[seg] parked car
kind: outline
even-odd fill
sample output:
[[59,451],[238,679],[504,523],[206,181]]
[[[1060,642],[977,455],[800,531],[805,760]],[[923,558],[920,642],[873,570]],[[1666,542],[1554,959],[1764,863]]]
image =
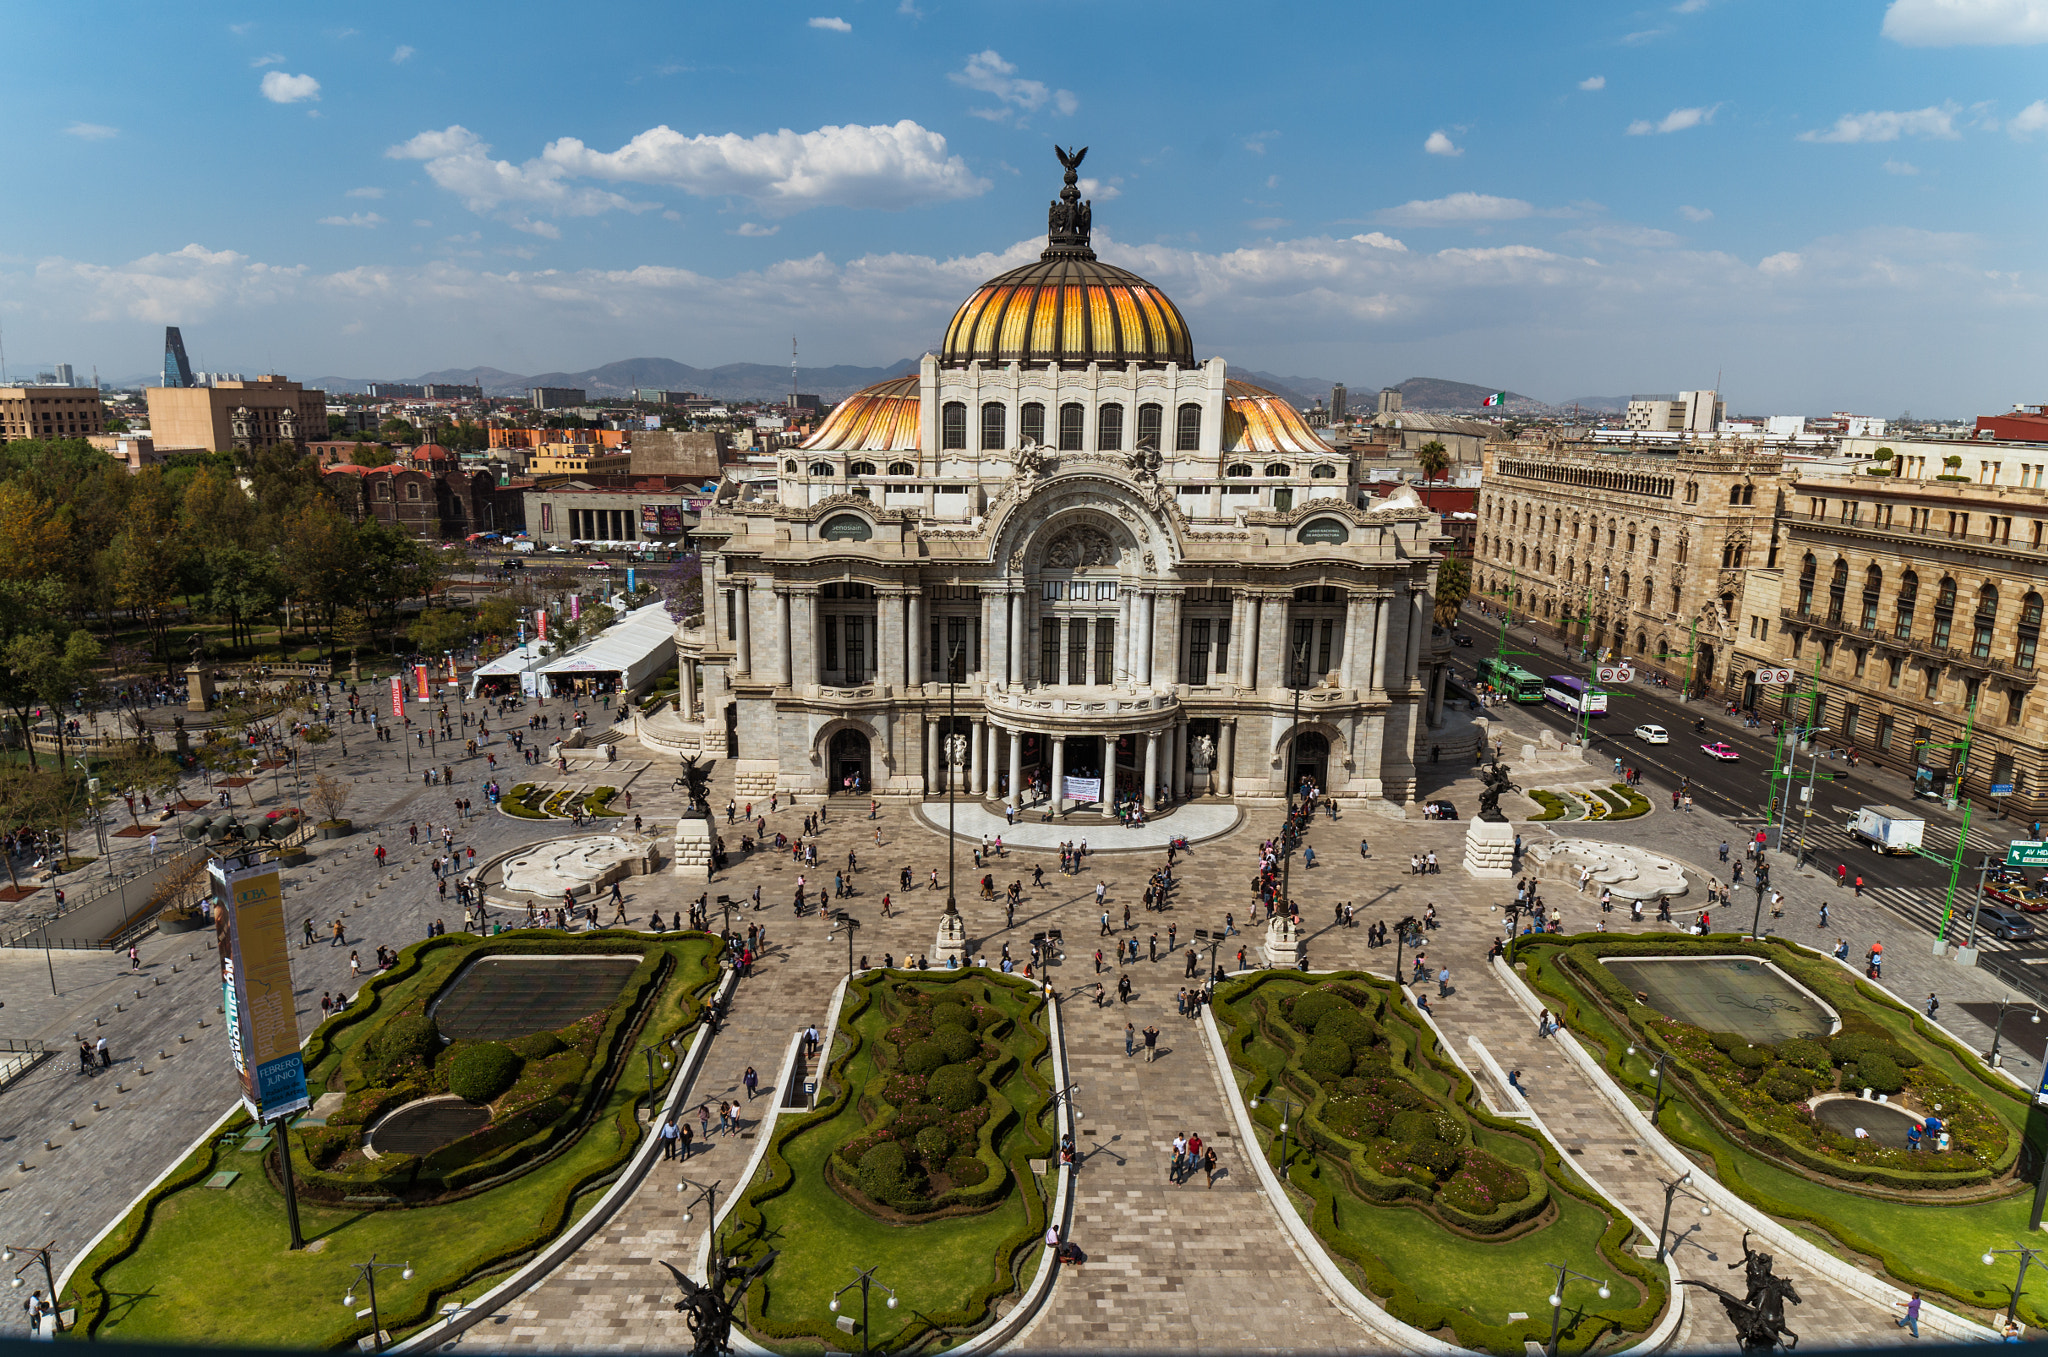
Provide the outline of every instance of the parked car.
[[1652,722],[1634,727],[1633,734],[1635,738],[1649,744],[1661,745],[1669,743],[1669,735],[1665,728]]
[[1739,761],[1739,753],[1735,748],[1724,742],[1717,742],[1700,745],[1703,752],[1715,759],[1726,762]]
[[608,562],[600,559],[590,562],[586,568],[592,572],[607,572],[612,568]]
[[1983,904],[1978,911],[1978,920],[1981,931],[1991,937],[2008,941],[2032,937],[2036,931],[2032,921],[2019,911],[1997,904]]

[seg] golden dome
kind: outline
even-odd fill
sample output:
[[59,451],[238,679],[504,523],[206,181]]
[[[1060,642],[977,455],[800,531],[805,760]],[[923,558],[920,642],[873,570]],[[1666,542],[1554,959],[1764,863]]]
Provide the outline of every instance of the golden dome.
[[948,366],[965,366],[969,362],[1123,366],[1131,363],[1195,365],[1192,342],[1185,319],[1163,292],[1135,274],[1099,261],[1090,246],[1091,203],[1079,200],[1077,168],[1087,148],[1077,153],[1058,152],[1067,172],[1060,200],[1049,205],[1048,246],[1038,261],[1007,272],[983,284],[959,309],[948,327],[938,360]]
[[882,381],[858,392],[839,403],[801,447],[804,451],[916,451],[921,443],[919,377],[912,375]]

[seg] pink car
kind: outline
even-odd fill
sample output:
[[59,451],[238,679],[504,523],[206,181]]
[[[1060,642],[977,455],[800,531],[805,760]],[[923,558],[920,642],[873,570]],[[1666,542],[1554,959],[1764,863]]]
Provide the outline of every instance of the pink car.
[[1702,750],[1709,756],[1721,761],[1731,762],[1739,760],[1739,752],[1733,747],[1724,742],[1714,742],[1701,745]]

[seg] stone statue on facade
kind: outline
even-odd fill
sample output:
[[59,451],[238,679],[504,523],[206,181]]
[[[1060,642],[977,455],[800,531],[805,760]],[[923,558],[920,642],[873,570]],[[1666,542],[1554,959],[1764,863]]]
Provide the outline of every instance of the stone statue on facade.
[[1044,447],[1038,441],[1027,436],[1023,438],[1013,455],[1013,473],[1020,496],[1028,495],[1045,471],[1046,456]]
[[711,761],[695,755],[683,759],[673,787],[684,792],[687,806],[686,814],[709,819],[712,814],[709,797],[710,793]]
[[1091,203],[1081,200],[1078,184],[1078,168],[1087,153],[1087,146],[1071,152],[1056,145],[1056,154],[1065,171],[1064,184],[1059,199],[1048,206],[1048,255],[1056,253],[1078,254],[1093,258],[1089,245],[1091,229]]
[[948,766],[953,769],[963,768],[968,764],[970,739],[965,735],[955,733],[946,737],[943,746]]
[[1215,743],[1212,737],[1205,734],[1196,736],[1192,743],[1192,766],[1199,773],[1205,773],[1215,766]]

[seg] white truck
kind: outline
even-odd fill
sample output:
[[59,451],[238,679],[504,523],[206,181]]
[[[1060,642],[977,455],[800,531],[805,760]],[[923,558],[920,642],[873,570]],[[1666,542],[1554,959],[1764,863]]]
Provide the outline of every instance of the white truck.
[[1845,825],[1846,831],[1854,838],[1866,842],[1873,850],[1893,855],[1912,855],[1921,847],[1925,826],[1924,818],[1891,806],[1866,806],[1858,809],[1854,818]]

